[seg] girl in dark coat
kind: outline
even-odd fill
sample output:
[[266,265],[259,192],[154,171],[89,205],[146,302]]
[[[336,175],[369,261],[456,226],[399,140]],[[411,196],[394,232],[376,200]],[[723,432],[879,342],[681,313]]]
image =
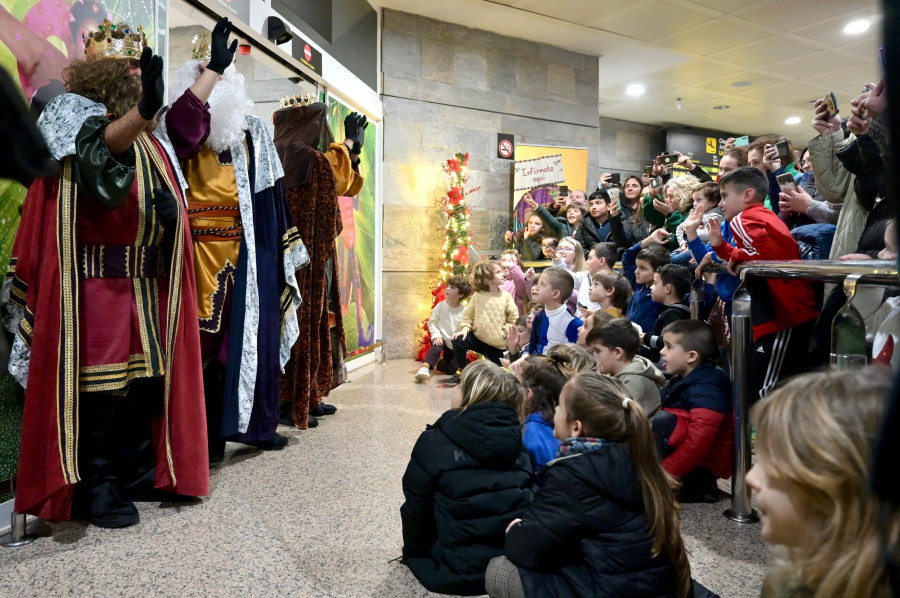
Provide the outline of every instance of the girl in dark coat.
[[503,554],[504,532],[510,521],[520,515],[531,500],[532,469],[527,451],[523,446],[520,413],[525,391],[513,374],[483,359],[464,368],[451,409],[445,413],[418,438],[403,480],[405,502],[401,508],[404,544],[403,560],[423,586],[434,592],[462,595],[480,595],[485,593],[485,569],[492,558]]
[[673,492],[674,480],[661,468],[653,434],[639,403],[629,398],[628,390],[620,381],[595,373],[580,373],[564,386],[554,420],[556,437],[563,441],[556,460],[550,462],[541,476],[542,486],[523,515],[511,523],[506,535],[506,556],[492,560],[487,571],[487,590],[491,597],[625,597],[629,598],[684,597],[692,595],[690,569],[679,528],[679,518]]

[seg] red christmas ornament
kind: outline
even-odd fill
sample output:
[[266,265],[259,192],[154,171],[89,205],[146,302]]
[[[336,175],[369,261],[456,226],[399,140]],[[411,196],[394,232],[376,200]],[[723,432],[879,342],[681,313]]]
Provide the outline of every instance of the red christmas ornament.
[[464,200],[464,195],[462,189],[458,187],[452,187],[448,193],[448,200],[450,204],[455,206],[460,204]]

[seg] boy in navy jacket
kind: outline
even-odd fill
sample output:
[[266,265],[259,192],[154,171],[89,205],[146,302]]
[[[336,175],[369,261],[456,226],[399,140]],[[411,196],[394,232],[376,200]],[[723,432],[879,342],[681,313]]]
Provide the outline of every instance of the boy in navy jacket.
[[681,320],[668,325],[663,331],[664,346],[661,351],[666,373],[673,375],[661,392],[661,409],[650,423],[658,439],[663,468],[669,473],[682,480],[681,502],[716,502],[718,498],[716,479],[731,477],[733,468],[733,423],[730,379],[726,373],[714,364],[719,351],[710,325],[697,320]]
[[664,245],[669,235],[664,229],[657,229],[650,236],[624,251],[622,258],[623,273],[631,284],[633,295],[627,309],[626,316],[631,322],[639,325],[644,332],[652,331],[655,323],[664,306],[652,300],[650,289],[656,269],[663,265],[672,262],[669,252],[665,250]]

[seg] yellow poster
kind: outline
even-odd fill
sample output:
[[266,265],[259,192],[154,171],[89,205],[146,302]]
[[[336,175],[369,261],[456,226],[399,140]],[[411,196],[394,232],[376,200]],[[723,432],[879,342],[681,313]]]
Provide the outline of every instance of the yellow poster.
[[[559,184],[568,186],[570,190],[585,190],[587,195],[596,188],[596,182],[589,183],[587,179],[588,167],[588,148],[573,148],[529,145],[518,143],[515,148],[517,161],[541,158],[554,155],[562,155],[563,168],[565,177],[565,181]],[[515,215],[514,229],[521,227],[526,206],[520,206],[519,203],[526,190],[513,192],[512,203],[512,211]],[[539,203],[544,204],[550,197],[534,197]],[[556,190],[559,185],[552,185],[552,190]]]

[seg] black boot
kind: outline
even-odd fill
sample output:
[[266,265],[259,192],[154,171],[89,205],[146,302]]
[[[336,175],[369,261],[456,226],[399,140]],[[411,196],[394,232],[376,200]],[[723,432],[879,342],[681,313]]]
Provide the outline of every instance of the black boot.
[[250,446],[253,446],[265,451],[282,450],[288,443],[288,438],[282,435],[276,433],[271,439],[246,443]]
[[310,414],[308,417],[308,428],[313,428],[318,426],[319,424],[318,419],[314,416]]
[[203,369],[203,377],[207,426],[208,450],[210,467],[215,467],[223,462],[226,443],[221,436],[222,421],[224,406],[224,397],[223,368],[218,361],[214,360]]
[[321,417],[335,414],[337,410],[335,406],[329,404],[321,403],[315,408],[310,410],[309,414],[316,417]]
[[291,415],[292,409],[292,402],[288,401],[281,401],[279,408],[279,425],[290,426],[294,426]]
[[133,504],[123,499],[118,493],[115,458],[117,448],[113,430],[118,403],[123,398],[99,393],[84,393],[81,398],[79,418],[82,427],[78,446],[78,462],[81,479],[75,488],[72,511],[73,518],[83,519],[96,526],[106,528],[121,528],[138,523],[140,518],[137,510]]

